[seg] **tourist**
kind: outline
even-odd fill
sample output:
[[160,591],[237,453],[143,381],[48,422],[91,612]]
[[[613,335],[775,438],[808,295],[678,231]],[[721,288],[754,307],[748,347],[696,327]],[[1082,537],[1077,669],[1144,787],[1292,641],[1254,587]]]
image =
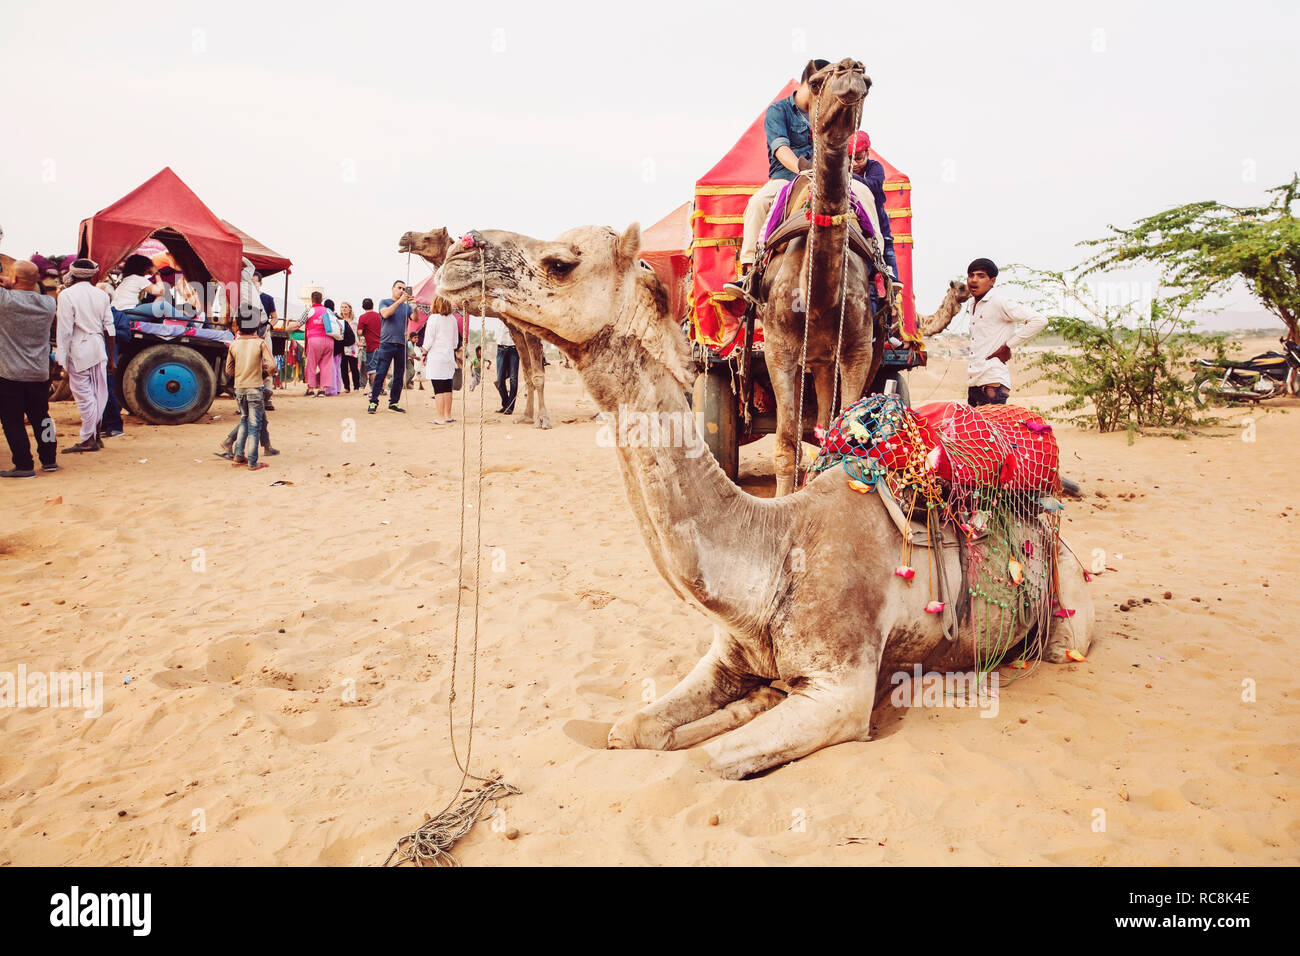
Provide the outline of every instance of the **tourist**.
[[898,279],[898,272],[891,224],[885,208],[886,198],[884,186],[885,174],[882,162],[869,158],[870,136],[864,131],[857,131],[850,140],[849,148],[852,178],[869,189],[873,197],[883,246],[883,258],[890,270],[890,278],[896,283]]
[[[63,450],[73,453],[95,452],[103,447],[97,432],[108,401],[109,375],[115,372],[114,319],[109,297],[93,283],[99,267],[91,259],[77,259],[69,272],[73,283],[60,294],[57,304],[57,334],[56,363],[67,371],[70,387],[81,417],[81,427],[78,443]],[[139,274],[133,273],[124,280],[124,285]]]
[[353,308],[347,301],[340,305],[339,318],[343,325],[343,354],[341,366],[341,379],[344,391],[349,393],[354,388],[361,390],[361,381],[358,363],[358,336],[354,326]]
[[0,422],[11,454],[13,469],[0,471],[2,478],[35,478],[34,462],[24,420],[31,426],[43,472],[58,471],[53,421],[48,414],[50,333],[55,319],[55,300],[39,291],[39,269],[31,261],[15,261],[12,280],[0,276]]
[[258,461],[261,432],[264,420],[263,386],[265,377],[274,366],[274,359],[268,339],[257,333],[258,320],[254,317],[241,317],[237,325],[235,340],[230,345],[225,367],[226,374],[232,381],[240,414],[240,422],[233,450],[235,466],[246,465],[251,470],[260,470],[268,466]]
[[333,377],[332,382],[326,390],[326,396],[335,396],[341,393],[342,363],[344,348],[343,341],[344,333],[341,329],[342,323],[338,316],[334,301],[330,298],[323,301],[324,307],[329,311],[331,318],[329,332],[333,341]]
[[424,344],[425,354],[424,373],[431,383],[434,396],[434,426],[452,423],[453,380],[456,368],[460,362],[459,353],[461,342],[458,323],[454,315],[432,314],[424,329]]
[[495,411],[509,415],[513,413],[518,389],[519,357],[509,327],[504,324],[496,343],[496,354],[497,368],[496,385],[503,405]]
[[[756,259],[758,239],[773,203],[781,189],[801,171],[811,169],[814,151],[813,134],[809,116],[813,95],[810,78],[830,63],[826,59],[809,60],[803,70],[799,87],[789,97],[770,103],[765,115],[764,126],[769,164],[769,181],[749,198],[743,217],[743,237],[739,258],[743,278],[723,286],[730,291],[749,298],[753,264]],[[862,204],[874,211],[873,197],[865,185],[850,179],[851,190]]]
[[367,297],[362,300],[363,312],[357,323],[357,329],[360,336],[365,358],[364,366],[367,376],[367,387],[373,380],[381,340],[381,316],[374,309],[372,299]]
[[378,398],[383,389],[385,380],[391,367],[393,375],[389,395],[389,410],[404,413],[405,409],[399,405],[402,390],[406,358],[406,330],[412,311],[410,289],[399,279],[392,286],[392,297],[382,300],[379,305],[379,314],[381,318],[381,332],[367,412],[373,415],[378,407]]
[[[240,320],[246,327],[254,329],[254,334],[263,339],[268,350],[272,350],[271,325],[270,316],[274,315],[274,301],[271,300],[272,313],[266,312],[266,304],[269,297],[259,292],[260,284],[249,260],[244,258],[240,292],[241,298]],[[260,443],[268,456],[278,455],[279,451],[272,446],[269,434],[269,421],[264,413],[274,408],[271,401],[276,364],[273,356],[269,369],[262,382],[262,413],[259,434]],[[231,430],[221,444],[222,451],[217,453],[219,457],[235,460],[236,456],[234,449],[236,445],[243,449],[248,422],[242,417]]]
[[974,259],[968,266],[967,285],[972,297],[963,310],[969,315],[970,345],[968,364],[968,403],[972,406],[1006,403],[1010,393],[1011,380],[1008,365],[1014,347],[1019,347],[1039,333],[1047,325],[1047,319],[1035,310],[1004,295],[994,287],[999,269],[989,258]]
[[324,307],[322,293],[314,290],[311,294],[311,304],[299,321],[288,326],[290,333],[303,327],[305,336],[305,369],[307,385],[306,396],[324,396],[333,376],[333,339],[326,327],[331,313]]

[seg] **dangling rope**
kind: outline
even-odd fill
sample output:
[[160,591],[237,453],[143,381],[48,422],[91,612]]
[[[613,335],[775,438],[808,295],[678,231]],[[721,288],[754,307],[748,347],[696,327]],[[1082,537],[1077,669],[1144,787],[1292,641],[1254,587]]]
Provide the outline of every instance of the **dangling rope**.
[[[470,773],[476,705],[480,596],[481,536],[483,482],[485,389],[479,389],[478,466],[475,507],[473,636],[470,710],[465,759],[462,764],[455,738],[454,705],[464,571],[465,535],[468,390],[462,388],[461,448],[462,468],[457,589],[448,711],[449,735],[454,759],[462,774],[459,785],[445,808],[411,833],[401,838],[385,862],[385,867],[397,857],[396,864],[460,866],[450,850],[483,816],[488,803],[492,804],[491,816],[497,812],[499,799],[523,792],[499,776],[485,777]],[[484,251],[480,241],[480,342],[485,341],[486,280]],[[481,784],[452,809],[470,777]],[[464,348],[470,348],[467,334]],[[462,241],[474,242],[472,235]]]

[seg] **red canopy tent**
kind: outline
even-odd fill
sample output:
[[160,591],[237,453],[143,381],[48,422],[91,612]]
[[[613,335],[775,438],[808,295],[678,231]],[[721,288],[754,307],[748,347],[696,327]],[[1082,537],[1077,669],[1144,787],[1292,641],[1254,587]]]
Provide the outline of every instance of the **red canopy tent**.
[[[768,180],[769,162],[764,131],[765,109],[721,160],[697,181],[692,226],[692,274],[690,298],[693,339],[716,348],[729,339],[743,311],[743,303],[721,290],[721,286],[738,276],[738,255],[743,233],[743,212],[750,196]],[[910,180],[872,149],[869,156],[881,162],[885,170],[886,210],[891,222],[900,277],[908,290],[904,300],[904,328],[915,329],[915,308],[912,295],[912,249],[910,197]],[[791,79],[773,101],[790,96],[799,84]]]
[[211,212],[168,166],[121,199],[80,223],[78,253],[99,263],[98,281],[152,235],[165,246],[188,279],[203,282],[214,280],[235,293],[227,299],[237,304],[243,240]]
[[670,314],[679,319],[686,315],[689,302],[688,278],[690,268],[691,224],[691,202],[686,202],[659,221],[643,230],[640,257],[649,263],[669,290]]
[[292,263],[290,259],[274,251],[224,219],[221,223],[231,232],[238,236],[242,242],[243,256],[251,261],[255,269],[265,278],[282,271],[286,273],[286,278],[291,269]]

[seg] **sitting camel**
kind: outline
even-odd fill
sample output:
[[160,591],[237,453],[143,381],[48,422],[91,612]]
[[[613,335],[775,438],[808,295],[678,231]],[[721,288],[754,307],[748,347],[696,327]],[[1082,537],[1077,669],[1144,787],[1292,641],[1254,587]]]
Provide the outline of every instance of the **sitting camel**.
[[[474,308],[484,288],[496,294],[499,309],[511,322],[553,343],[572,360],[604,413],[633,409],[660,426],[617,447],[628,498],[656,566],[676,594],[706,612],[717,624],[711,649],[674,690],[612,726],[607,742],[611,748],[682,749],[700,744],[714,769],[729,779],[767,770],[839,742],[869,739],[872,709],[893,675],[919,664],[927,670],[969,669],[977,654],[1000,653],[1024,640],[1039,642],[1052,662],[1088,649],[1094,614],[1080,567],[1065,556],[1058,564],[1060,605],[1075,612],[1051,617],[1045,636],[1016,616],[997,649],[965,627],[950,641],[938,614],[926,613],[932,563],[960,575],[956,549],[938,549],[909,582],[894,574],[901,536],[881,495],[856,493],[838,468],[819,474],[798,494],[768,500],[751,497],[732,484],[704,446],[686,397],[694,377],[689,348],[668,310],[668,293],[651,268],[638,260],[641,233],[635,224],[621,235],[607,228],[581,227],[548,242],[502,231],[475,233],[453,246],[438,274],[441,294],[465,308]],[[1024,556],[1024,571],[1044,575],[1053,569],[1046,547]],[[998,614],[979,599],[972,611]],[[688,427],[670,441],[672,421]]]
[[970,293],[964,280],[952,279],[944,298],[935,313],[916,316],[917,328],[920,334],[926,337],[939,334],[946,329],[954,317],[961,309],[963,303],[970,299]]
[[[525,398],[521,410],[513,420],[519,423],[531,423],[540,429],[550,429],[552,424],[544,399],[544,357],[542,340],[522,330],[493,309],[490,293],[484,314],[501,320],[509,329],[516,344],[525,390]],[[418,255],[436,268],[442,265],[452,240],[445,226],[423,233],[407,231],[399,240],[399,251]],[[468,304],[466,314],[479,314],[480,302]]]

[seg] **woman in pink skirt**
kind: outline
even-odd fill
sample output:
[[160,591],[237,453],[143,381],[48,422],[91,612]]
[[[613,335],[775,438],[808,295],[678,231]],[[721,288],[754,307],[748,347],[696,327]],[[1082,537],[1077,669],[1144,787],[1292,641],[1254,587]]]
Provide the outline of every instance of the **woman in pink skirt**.
[[314,291],[311,295],[312,305],[299,322],[290,324],[289,332],[305,326],[305,371],[308,388],[305,395],[325,396],[335,382],[334,355],[334,340],[326,329],[326,317],[330,314],[322,303],[322,294]]

